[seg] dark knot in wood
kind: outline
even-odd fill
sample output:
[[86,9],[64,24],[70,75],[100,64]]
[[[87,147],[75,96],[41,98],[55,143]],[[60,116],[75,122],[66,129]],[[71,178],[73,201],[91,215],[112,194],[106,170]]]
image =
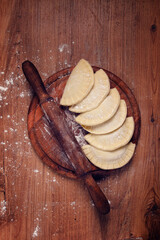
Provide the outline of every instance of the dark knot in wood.
[[155,120],[152,115],[151,117],[151,122],[153,123]]
[[151,29],[150,27],[151,32],[156,32],[157,31],[157,27],[156,24],[151,25]]
[[154,192],[154,189],[150,195],[148,207],[146,212],[145,217],[146,226],[148,230],[149,236],[149,240],[159,240],[160,238],[160,199],[158,195]]

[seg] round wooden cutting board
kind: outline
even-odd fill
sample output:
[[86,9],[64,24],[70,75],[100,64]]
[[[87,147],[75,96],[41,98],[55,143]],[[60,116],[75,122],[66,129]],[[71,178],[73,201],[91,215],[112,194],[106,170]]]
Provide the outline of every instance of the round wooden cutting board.
[[[57,160],[56,155],[56,141],[53,135],[47,120],[44,115],[39,105],[38,99],[35,95],[32,100],[29,108],[28,117],[28,130],[30,139],[33,147],[36,152],[43,162],[59,173],[72,178],[77,178],[76,172],[72,168],[71,163],[63,161],[63,151],[62,154],[62,158]],[[112,73],[104,69],[103,69],[107,74],[110,80],[111,88],[116,87],[120,94],[121,98],[125,100],[127,105],[127,116],[133,116],[135,123],[135,128],[133,136],[131,140],[132,142],[137,144],[140,132],[140,113],[138,105],[135,98],[133,94],[127,85],[119,78]],[[54,74],[50,77],[44,82],[46,88],[51,97],[55,98],[59,102],[62,95],[67,80],[70,74],[74,67],[71,67],[60,71]],[[67,122],[74,134],[77,140],[81,146],[86,142],[83,137],[86,133],[79,124],[74,121],[75,114],[70,112],[67,107],[62,107],[66,113]],[[92,174],[94,176],[105,176],[109,171],[102,170],[96,167],[88,161],[87,166],[87,172]],[[93,67],[94,73],[101,68],[98,67]]]

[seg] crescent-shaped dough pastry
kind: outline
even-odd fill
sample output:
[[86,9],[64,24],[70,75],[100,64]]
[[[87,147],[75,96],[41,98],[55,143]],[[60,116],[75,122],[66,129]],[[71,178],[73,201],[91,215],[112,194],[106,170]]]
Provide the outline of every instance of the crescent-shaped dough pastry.
[[121,100],[120,103],[119,107],[117,111],[114,116],[107,121],[101,124],[93,126],[82,126],[84,129],[91,133],[96,134],[104,134],[112,132],[120,127],[124,122],[126,118],[127,114],[127,108],[126,104],[124,100]]
[[75,67],[71,73],[66,84],[62,97],[60,101],[60,104],[66,106],[70,106],[76,104],[82,100],[84,98],[85,98],[90,91],[93,86],[94,82],[94,75],[93,70],[91,66],[86,60],[82,59],[81,59]]
[[112,151],[117,149],[125,145],[129,142],[132,137],[134,130],[134,122],[133,117],[127,117],[123,125],[118,129],[110,133],[101,135],[89,134],[88,133],[85,137],[86,141],[96,148],[107,151]]
[[96,166],[100,168],[105,170],[110,169],[115,169],[120,168],[127,164],[129,162],[133,155],[135,150],[135,146],[137,146],[131,142],[130,143],[114,151],[110,152],[100,150],[92,146],[88,145],[84,145],[82,148],[82,149],[89,160]]
[[104,122],[110,119],[116,112],[119,106],[120,102],[120,95],[116,88],[112,88],[114,89],[111,89],[109,94],[104,100],[97,108],[87,112],[79,114],[75,119],[79,124],[87,126],[92,126],[103,123]]
[[84,112],[89,111],[96,108],[105,98],[108,94],[110,89],[110,84],[109,79],[106,73],[101,69],[97,71],[94,76],[95,76],[95,82],[93,87],[89,93],[82,101],[77,104],[70,107],[69,110],[73,112],[80,113]]

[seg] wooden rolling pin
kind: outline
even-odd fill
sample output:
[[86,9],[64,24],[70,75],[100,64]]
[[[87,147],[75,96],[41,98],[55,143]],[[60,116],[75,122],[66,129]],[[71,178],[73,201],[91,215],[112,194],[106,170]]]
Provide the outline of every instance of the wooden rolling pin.
[[72,132],[71,131],[66,120],[65,114],[61,107],[54,99],[55,98],[50,97],[46,90],[41,78],[37,70],[33,64],[29,61],[25,61],[22,65],[23,72],[26,78],[36,93],[39,99],[41,108],[45,115],[46,119],[47,119],[54,134],[59,142],[62,149],[66,154],[78,177],[82,179],[86,185],[92,199],[95,205],[101,214],[105,214],[109,213],[110,207],[108,202],[105,196],[93,178],[91,174],[87,174],[87,164],[86,164],[88,160],[81,150],[81,148]]

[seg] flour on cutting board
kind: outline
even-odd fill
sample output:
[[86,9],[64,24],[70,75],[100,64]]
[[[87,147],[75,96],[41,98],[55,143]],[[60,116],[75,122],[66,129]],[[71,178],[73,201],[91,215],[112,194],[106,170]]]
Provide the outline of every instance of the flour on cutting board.
[[66,120],[68,123],[69,127],[70,127],[72,132],[73,132],[76,139],[80,146],[82,146],[86,143],[84,138],[84,134],[85,132],[83,128],[77,123],[76,123],[75,119],[75,115],[72,113],[67,109],[65,109],[66,119]]

